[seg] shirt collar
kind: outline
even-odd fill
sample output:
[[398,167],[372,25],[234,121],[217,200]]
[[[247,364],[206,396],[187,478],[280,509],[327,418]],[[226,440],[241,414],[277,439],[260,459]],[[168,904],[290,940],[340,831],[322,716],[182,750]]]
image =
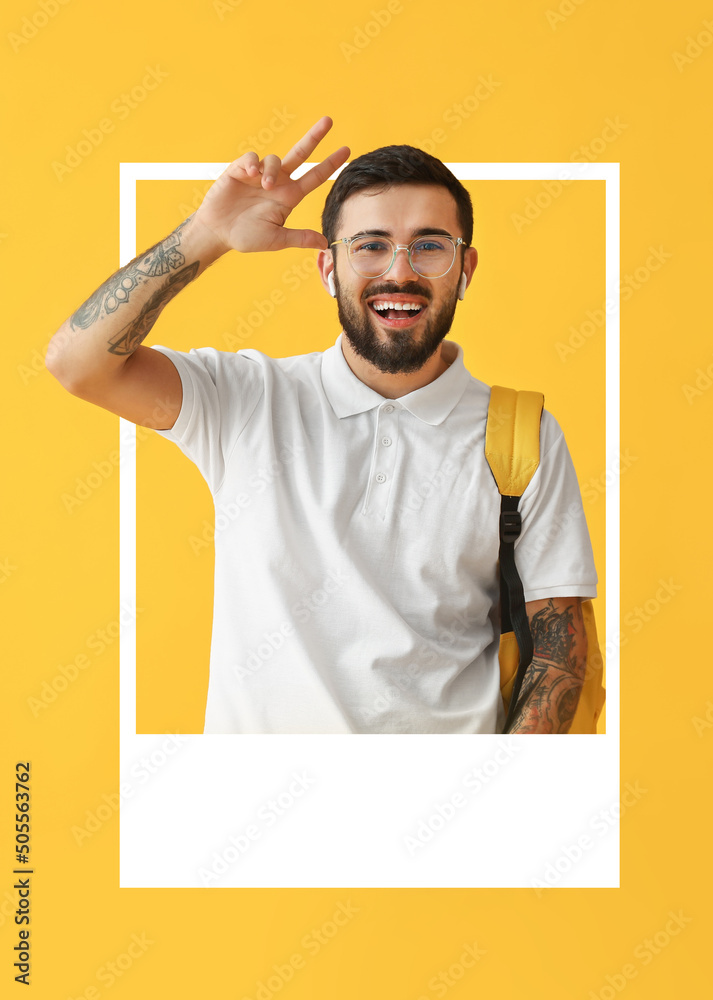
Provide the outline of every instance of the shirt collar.
[[[443,340],[442,349],[446,360],[452,360],[447,370],[431,382],[398,398],[398,403],[415,416],[431,425],[440,424],[450,413],[460,399],[468,383],[472,377],[464,365],[462,346],[453,341]],[[333,346],[322,353],[321,374],[324,391],[337,416],[341,418],[369,410],[383,403],[385,398],[360,380],[351,369],[342,350],[343,330],[338,336]]]

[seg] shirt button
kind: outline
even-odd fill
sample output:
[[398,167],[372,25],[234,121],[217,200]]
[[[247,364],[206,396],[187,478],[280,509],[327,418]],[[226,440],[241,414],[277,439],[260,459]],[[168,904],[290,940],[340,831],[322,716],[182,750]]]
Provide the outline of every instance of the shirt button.
[[382,483],[386,480],[386,475],[382,473],[378,473],[375,477],[375,478],[377,482]]
[[390,413],[394,410],[394,406],[390,404],[387,404],[382,410],[386,413]]
[[392,439],[388,437],[383,437],[381,440],[382,445],[387,446],[391,445],[392,441]]

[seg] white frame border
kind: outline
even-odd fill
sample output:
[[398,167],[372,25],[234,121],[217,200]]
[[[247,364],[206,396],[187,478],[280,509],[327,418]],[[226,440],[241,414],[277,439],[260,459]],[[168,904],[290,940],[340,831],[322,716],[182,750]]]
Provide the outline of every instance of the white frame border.
[[[619,700],[620,530],[618,477],[606,485],[606,581],[607,733],[569,738],[564,756],[559,741],[527,737],[469,736],[362,736],[355,741],[338,736],[177,736],[136,734],[136,617],[120,618],[120,887],[359,887],[529,887],[541,894],[535,886],[619,888]],[[612,468],[619,453],[620,411],[619,243],[620,189],[619,163],[454,163],[445,164],[460,180],[604,180],[606,193],[606,469]],[[217,179],[228,163],[120,163],[120,267],[136,256],[136,181]],[[136,426],[120,418],[120,606],[136,608]],[[445,823],[429,844],[409,852],[403,846],[421,821],[430,823],[476,765],[486,770],[508,753],[518,764],[504,769],[495,783],[484,783],[463,814],[470,822]],[[273,824],[249,821],[270,815],[270,792],[289,797],[291,788],[295,806]],[[603,810],[616,817],[605,835],[589,836]],[[241,853],[241,837],[251,824],[260,832]],[[301,772],[310,789],[298,795],[294,774]],[[409,770],[399,764],[407,739]],[[308,161],[292,174],[298,177],[316,164]],[[383,765],[391,742],[393,771]],[[518,757],[524,738],[528,753]]]

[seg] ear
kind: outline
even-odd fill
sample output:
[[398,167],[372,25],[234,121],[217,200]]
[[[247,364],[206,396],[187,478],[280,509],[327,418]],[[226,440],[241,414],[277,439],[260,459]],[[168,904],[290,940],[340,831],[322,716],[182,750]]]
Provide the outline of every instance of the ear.
[[465,290],[469,285],[478,262],[478,251],[473,247],[468,247],[464,252],[462,272],[465,277],[465,286],[461,280],[461,285],[459,289],[459,298],[463,298],[465,294]]
[[318,254],[317,263],[323,285],[332,297],[336,297],[336,291],[333,274],[334,266],[334,261],[331,249],[320,250]]

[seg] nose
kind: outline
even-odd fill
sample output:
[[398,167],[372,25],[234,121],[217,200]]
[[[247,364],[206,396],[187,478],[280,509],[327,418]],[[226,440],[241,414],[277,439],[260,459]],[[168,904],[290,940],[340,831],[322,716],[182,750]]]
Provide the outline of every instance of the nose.
[[383,277],[386,279],[390,279],[395,282],[403,282],[411,280],[419,280],[419,275],[412,269],[406,249],[399,248],[396,252],[395,258],[391,268]]

